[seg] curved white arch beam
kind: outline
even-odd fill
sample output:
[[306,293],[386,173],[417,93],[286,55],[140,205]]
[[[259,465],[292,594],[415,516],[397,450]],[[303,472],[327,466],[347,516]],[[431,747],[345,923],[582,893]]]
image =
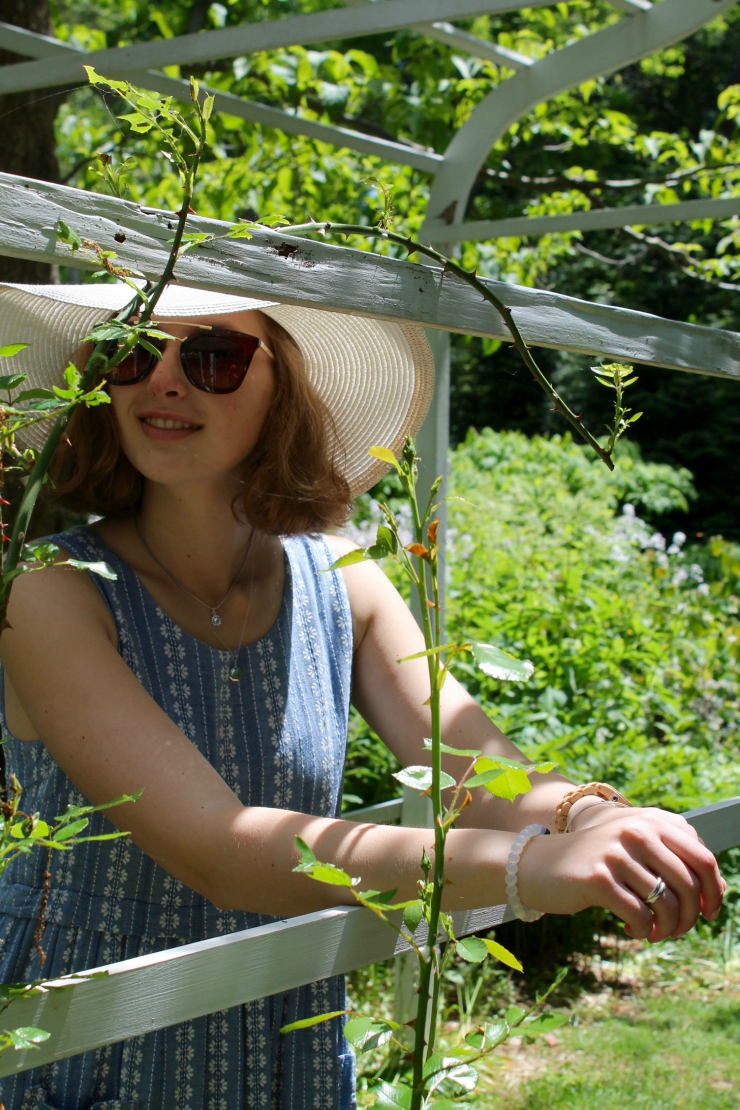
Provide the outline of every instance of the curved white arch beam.
[[[101,72],[125,78],[138,71],[175,64],[206,62],[295,45],[304,45],[401,30],[414,24],[467,18],[484,14],[502,13],[523,8],[552,6],[555,0],[379,0],[375,3],[324,11],[140,43],[90,53],[85,61]],[[0,94],[72,84],[85,80],[80,61],[69,56],[0,67]]]
[[455,231],[454,239],[464,239],[465,235],[458,234],[472,186],[492,147],[516,121],[537,105],[588,80],[614,72],[689,36],[734,5],[738,0],[662,0],[647,11],[635,15],[549,55],[497,87],[480,103],[450,143],[442,166],[435,180],[427,210],[429,223],[421,231],[429,237],[428,226],[435,226],[435,242],[450,241],[450,236],[437,231],[440,221]]

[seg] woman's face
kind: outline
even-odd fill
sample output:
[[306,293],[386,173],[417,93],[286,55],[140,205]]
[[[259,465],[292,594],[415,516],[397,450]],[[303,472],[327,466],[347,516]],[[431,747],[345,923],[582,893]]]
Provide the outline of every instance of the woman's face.
[[[274,362],[263,348],[259,348],[253,357],[243,382],[233,393],[211,394],[194,387],[185,376],[180,361],[180,341],[167,341],[161,359],[143,381],[134,385],[109,385],[112,409],[118,425],[123,450],[134,467],[147,479],[167,485],[187,484],[227,477],[240,478],[243,462],[257,442],[276,391]],[[204,325],[242,332],[259,337],[269,343],[262,315],[257,310],[230,315],[171,320],[160,318],[156,321],[160,329],[180,340],[202,332]],[[175,428],[161,427],[163,421],[178,424]]]

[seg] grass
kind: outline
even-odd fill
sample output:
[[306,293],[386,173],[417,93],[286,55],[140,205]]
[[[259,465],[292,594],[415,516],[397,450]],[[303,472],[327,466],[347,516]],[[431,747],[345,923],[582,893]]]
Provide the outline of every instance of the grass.
[[[702,936],[695,931],[681,940],[651,947],[640,942],[603,937],[599,955],[577,959],[567,980],[567,995],[554,999],[554,1008],[570,1012],[573,1021],[553,1035],[530,1042],[515,1037],[480,1068],[480,1083],[471,1104],[475,1110],[680,1110],[740,1110],[740,961],[705,930]],[[514,1001],[527,1002],[527,991],[507,975],[491,967],[478,997],[489,1013],[499,1012]],[[350,991],[356,1006],[368,1012],[389,1013],[390,970],[377,968],[365,985],[355,978]],[[461,993],[450,991],[443,1040],[451,1049],[472,1025],[463,1012],[462,1024],[456,1001]],[[370,1079],[382,1061],[379,1057],[361,1061],[358,1100],[360,1107],[373,1106]]]

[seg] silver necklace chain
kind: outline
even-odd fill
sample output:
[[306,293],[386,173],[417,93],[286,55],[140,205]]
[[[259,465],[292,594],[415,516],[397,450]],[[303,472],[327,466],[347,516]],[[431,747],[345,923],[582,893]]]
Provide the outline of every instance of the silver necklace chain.
[[236,585],[246,564],[254,535],[254,528],[252,528],[247,544],[243,560],[231,585],[225,596],[214,606],[196,595],[175,576],[159,559],[150,548],[141,531],[138,516],[134,516],[134,521],[137,533],[144,547],[153,560],[174,584],[196,601],[211,611],[210,623],[214,629],[222,625],[222,620],[217,611],[228,600]]

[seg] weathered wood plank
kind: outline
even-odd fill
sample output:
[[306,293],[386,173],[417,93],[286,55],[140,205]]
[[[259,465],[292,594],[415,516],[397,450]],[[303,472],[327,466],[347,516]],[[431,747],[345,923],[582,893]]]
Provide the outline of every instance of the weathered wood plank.
[[740,798],[734,798],[690,811],[687,811],[684,815],[697,831],[707,846],[715,855],[726,849],[740,844]]
[[[249,241],[222,241],[186,255],[177,266],[182,284],[314,307],[416,322],[439,329],[503,339],[510,338],[496,311],[456,278],[437,269],[356,250],[259,231]],[[586,302],[548,292],[490,282],[513,311],[529,344],[724,377],[740,378],[740,334],[667,320],[644,313]],[[161,272],[172,233],[172,215],[140,208],[133,203],[61,186],[0,174],[0,254],[93,267],[86,259],[71,255],[52,230],[60,217],[82,235],[118,252],[120,259],[154,278]],[[219,234],[227,229],[222,222],[195,217],[187,222],[191,230]],[[123,243],[116,242],[115,234],[126,236]]]
[[[409,949],[390,928],[365,909],[337,908],[178,948],[162,953],[107,966],[105,978],[58,982],[66,988],[15,1002],[2,1014],[2,1027],[7,1029],[31,1025],[50,1031],[50,1039],[35,1050],[0,1055],[0,1077],[114,1042],[387,959]],[[494,926],[509,918],[508,906],[454,915],[459,936]]]

